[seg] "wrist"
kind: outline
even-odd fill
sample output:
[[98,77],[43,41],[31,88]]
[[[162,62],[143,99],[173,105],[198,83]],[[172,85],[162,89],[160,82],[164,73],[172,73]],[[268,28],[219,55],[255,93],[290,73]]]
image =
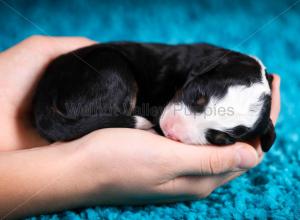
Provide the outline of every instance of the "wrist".
[[[0,204],[3,204],[0,208],[0,215],[10,217],[19,217],[37,214],[82,206],[82,200],[85,196],[84,183],[80,177],[81,171],[77,169],[80,158],[79,150],[68,143],[61,143],[27,150],[23,150],[4,152],[0,154],[0,172],[3,177],[0,182]],[[16,188],[19,192],[16,194]],[[14,198],[10,195],[15,195]]]
[[70,171],[71,182],[73,190],[73,195],[77,194],[78,199],[80,199],[80,206],[84,206],[100,204],[101,202],[105,200],[105,193],[107,186],[111,183],[110,178],[110,174],[106,172],[110,169],[106,166],[105,159],[101,153],[102,151],[98,149],[101,148],[103,144],[95,141],[97,140],[93,140],[88,136],[82,138],[72,142],[66,143],[66,149],[65,153],[68,153],[71,161],[69,169]]

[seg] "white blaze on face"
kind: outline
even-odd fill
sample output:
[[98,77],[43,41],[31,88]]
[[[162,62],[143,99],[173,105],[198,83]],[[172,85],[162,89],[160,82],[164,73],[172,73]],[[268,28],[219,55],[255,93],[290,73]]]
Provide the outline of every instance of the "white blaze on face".
[[262,69],[262,82],[253,84],[249,87],[238,85],[229,87],[227,92],[224,97],[220,99],[213,97],[211,97],[203,113],[194,113],[182,102],[169,104],[164,110],[160,119],[160,126],[166,136],[179,141],[190,144],[206,144],[208,143],[206,139],[205,134],[208,129],[213,129],[223,131],[242,125],[248,127],[252,127],[258,119],[264,103],[259,98],[264,94],[270,94],[270,89],[266,78],[264,66],[260,62]]

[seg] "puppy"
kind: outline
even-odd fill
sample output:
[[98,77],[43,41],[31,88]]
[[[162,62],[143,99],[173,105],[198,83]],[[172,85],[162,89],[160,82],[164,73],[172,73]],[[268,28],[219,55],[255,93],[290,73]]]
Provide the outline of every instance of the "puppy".
[[137,128],[147,130],[153,127],[159,132],[172,139],[190,144],[212,144],[221,145],[232,144],[238,141],[245,141],[260,137],[263,151],[268,151],[275,140],[275,133],[273,125],[270,119],[271,95],[270,85],[272,78],[267,72],[261,61],[256,58],[208,44],[197,44],[185,45],[147,44],[122,42],[114,43],[97,44],[68,53],[57,58],[48,66],[39,83],[33,101],[33,122],[39,133],[50,141],[66,141],[78,138],[97,129],[115,127]]

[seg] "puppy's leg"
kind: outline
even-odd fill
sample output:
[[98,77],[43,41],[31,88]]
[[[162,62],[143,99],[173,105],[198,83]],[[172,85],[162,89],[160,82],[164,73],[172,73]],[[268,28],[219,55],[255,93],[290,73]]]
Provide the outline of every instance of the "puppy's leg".
[[90,47],[90,52],[85,49],[76,51],[77,56],[82,57],[78,60],[72,53],[64,55],[56,59],[49,65],[38,86],[33,105],[34,115],[34,124],[41,135],[50,141],[63,141],[75,139],[87,134],[97,129],[118,127],[127,128],[135,128],[146,129],[151,127],[150,122],[141,117],[136,117],[132,116],[137,93],[137,88],[130,64],[118,52],[110,50],[103,50],[96,47]]
[[133,116],[135,119],[135,128],[143,130],[147,130],[153,127],[153,124],[147,119],[143,117],[139,116]]

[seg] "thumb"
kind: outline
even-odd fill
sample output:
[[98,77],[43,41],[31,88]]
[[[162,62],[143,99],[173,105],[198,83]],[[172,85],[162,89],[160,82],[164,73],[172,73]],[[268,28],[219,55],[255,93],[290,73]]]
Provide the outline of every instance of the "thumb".
[[[250,145],[243,143],[238,143],[228,146],[219,147],[219,146],[185,146],[177,148],[176,157],[178,159],[176,164],[177,171],[177,175],[214,175],[234,171],[238,171],[242,170],[249,169],[257,165],[258,161],[258,155],[255,149]],[[179,164],[178,161],[182,161]]]

